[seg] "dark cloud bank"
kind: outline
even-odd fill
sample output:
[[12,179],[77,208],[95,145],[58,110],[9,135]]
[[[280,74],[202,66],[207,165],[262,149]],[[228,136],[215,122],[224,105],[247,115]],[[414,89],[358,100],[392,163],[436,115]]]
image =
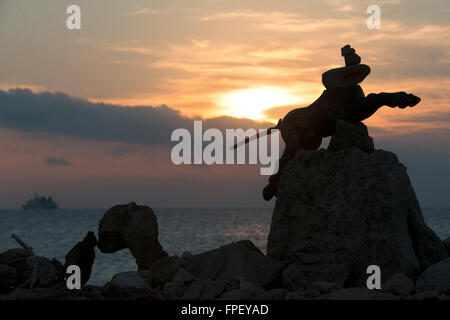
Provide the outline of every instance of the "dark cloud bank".
[[[193,126],[193,118],[182,116],[179,112],[164,105],[156,107],[148,106],[119,106],[110,104],[94,103],[84,100],[71,97],[63,93],[52,93],[48,92],[34,93],[27,89],[12,89],[8,91],[0,91],[0,126],[10,129],[32,132],[46,132],[75,138],[137,143],[149,145],[169,145],[172,131],[178,128],[184,128],[191,130]],[[266,123],[261,123],[246,119],[238,119],[230,117],[219,117],[211,119],[204,120],[204,128],[212,127],[221,129],[230,128],[267,128],[272,124]]]
[[[194,119],[183,116],[177,111],[166,106],[153,107],[149,106],[125,107],[110,104],[92,103],[86,100],[73,98],[63,93],[35,93],[26,89],[13,89],[8,91],[0,91],[0,126],[11,129],[32,132],[45,132],[82,139],[118,141],[150,145],[169,145],[174,143],[170,141],[171,132],[177,128],[192,128]],[[450,206],[448,194],[450,187],[450,152],[447,147],[450,143],[450,129],[446,128],[425,131],[402,135],[393,135],[387,136],[382,128],[369,127],[369,131],[375,136],[376,148],[395,152],[406,166],[422,206]],[[268,128],[270,123],[261,123],[246,119],[237,119],[230,117],[218,117],[204,121],[204,128],[212,127],[221,129],[230,128]],[[64,158],[49,156],[44,160],[49,166],[71,166],[70,162]],[[422,121],[442,121],[444,115],[431,115],[423,117]],[[114,156],[120,156],[130,151],[126,149],[118,149]]]

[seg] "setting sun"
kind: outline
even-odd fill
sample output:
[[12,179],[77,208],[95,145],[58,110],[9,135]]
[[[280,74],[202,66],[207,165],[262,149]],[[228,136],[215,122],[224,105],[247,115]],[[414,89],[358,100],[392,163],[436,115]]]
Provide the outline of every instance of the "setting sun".
[[274,87],[264,87],[260,88],[240,90],[223,95],[220,100],[220,104],[228,109],[223,111],[228,115],[240,118],[247,118],[257,120],[264,119],[264,110],[274,107],[294,104],[300,102],[299,98],[291,94],[286,90]]

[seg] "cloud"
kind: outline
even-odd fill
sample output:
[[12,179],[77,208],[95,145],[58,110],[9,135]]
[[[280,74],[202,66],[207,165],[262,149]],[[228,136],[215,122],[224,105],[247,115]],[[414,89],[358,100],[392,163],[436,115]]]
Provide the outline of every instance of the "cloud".
[[45,159],[45,163],[49,165],[50,166],[71,166],[71,163],[65,159],[63,158],[61,158],[50,156]]
[[[179,112],[165,105],[156,107],[150,106],[123,106],[100,103],[93,103],[87,100],[74,98],[64,93],[53,93],[47,92],[35,93],[27,89],[11,89],[7,91],[0,91],[0,126],[10,129],[28,132],[35,132],[50,133],[62,136],[84,139],[103,140],[151,145],[166,145],[171,144],[170,138],[172,131],[178,128],[192,129],[194,118],[184,116]],[[230,117],[221,117],[204,120],[204,128],[212,127],[221,129],[232,128],[262,128],[269,127],[270,123],[263,123],[245,119],[238,119]]]

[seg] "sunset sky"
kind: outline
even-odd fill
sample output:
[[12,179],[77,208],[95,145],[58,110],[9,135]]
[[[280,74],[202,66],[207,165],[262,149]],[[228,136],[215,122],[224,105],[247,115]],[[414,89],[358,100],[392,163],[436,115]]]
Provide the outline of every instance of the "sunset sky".
[[[36,191],[53,195],[62,207],[106,207],[131,200],[157,207],[265,206],[260,193],[268,178],[259,176],[259,166],[174,166],[170,160],[170,133],[177,128],[192,128],[193,119],[205,119],[207,127],[228,128],[266,128],[293,108],[310,105],[322,92],[321,74],[329,69],[345,65],[339,49],[349,43],[373,70],[362,84],[365,93],[406,91],[421,96],[422,102],[415,108],[402,110],[383,108],[366,123],[377,147],[395,152],[407,167],[420,201],[425,206],[449,206],[450,172],[450,9],[448,0],[395,0],[373,1],[319,0],[147,0],[76,0],[0,0],[0,174],[0,208],[16,208]],[[375,3],[381,7],[381,30],[368,30],[366,7]],[[81,30],[68,30],[66,8],[73,3],[81,7]]]

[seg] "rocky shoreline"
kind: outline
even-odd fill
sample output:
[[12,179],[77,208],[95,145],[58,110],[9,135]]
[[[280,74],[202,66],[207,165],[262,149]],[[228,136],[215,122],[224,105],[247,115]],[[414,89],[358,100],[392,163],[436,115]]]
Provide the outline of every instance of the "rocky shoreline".
[[[99,222],[98,240],[92,231],[66,254],[64,263],[33,255],[31,249],[19,248],[0,253],[0,300],[251,300],[356,300],[399,300],[450,299],[450,237],[443,241],[425,224],[420,207],[405,168],[393,153],[376,149],[365,125],[340,122],[327,150],[300,150],[284,169],[273,214],[266,255],[249,240],[240,241],[198,254],[185,253],[181,256],[169,256],[158,241],[158,224],[152,208],[133,203],[111,207]],[[87,285],[95,259],[95,246],[105,254],[128,248],[136,261],[138,271],[123,272],[116,275],[102,287]],[[81,289],[68,290],[66,284],[66,267],[77,264],[81,271]],[[381,288],[370,290],[366,288],[367,269],[372,264],[381,269]]]

